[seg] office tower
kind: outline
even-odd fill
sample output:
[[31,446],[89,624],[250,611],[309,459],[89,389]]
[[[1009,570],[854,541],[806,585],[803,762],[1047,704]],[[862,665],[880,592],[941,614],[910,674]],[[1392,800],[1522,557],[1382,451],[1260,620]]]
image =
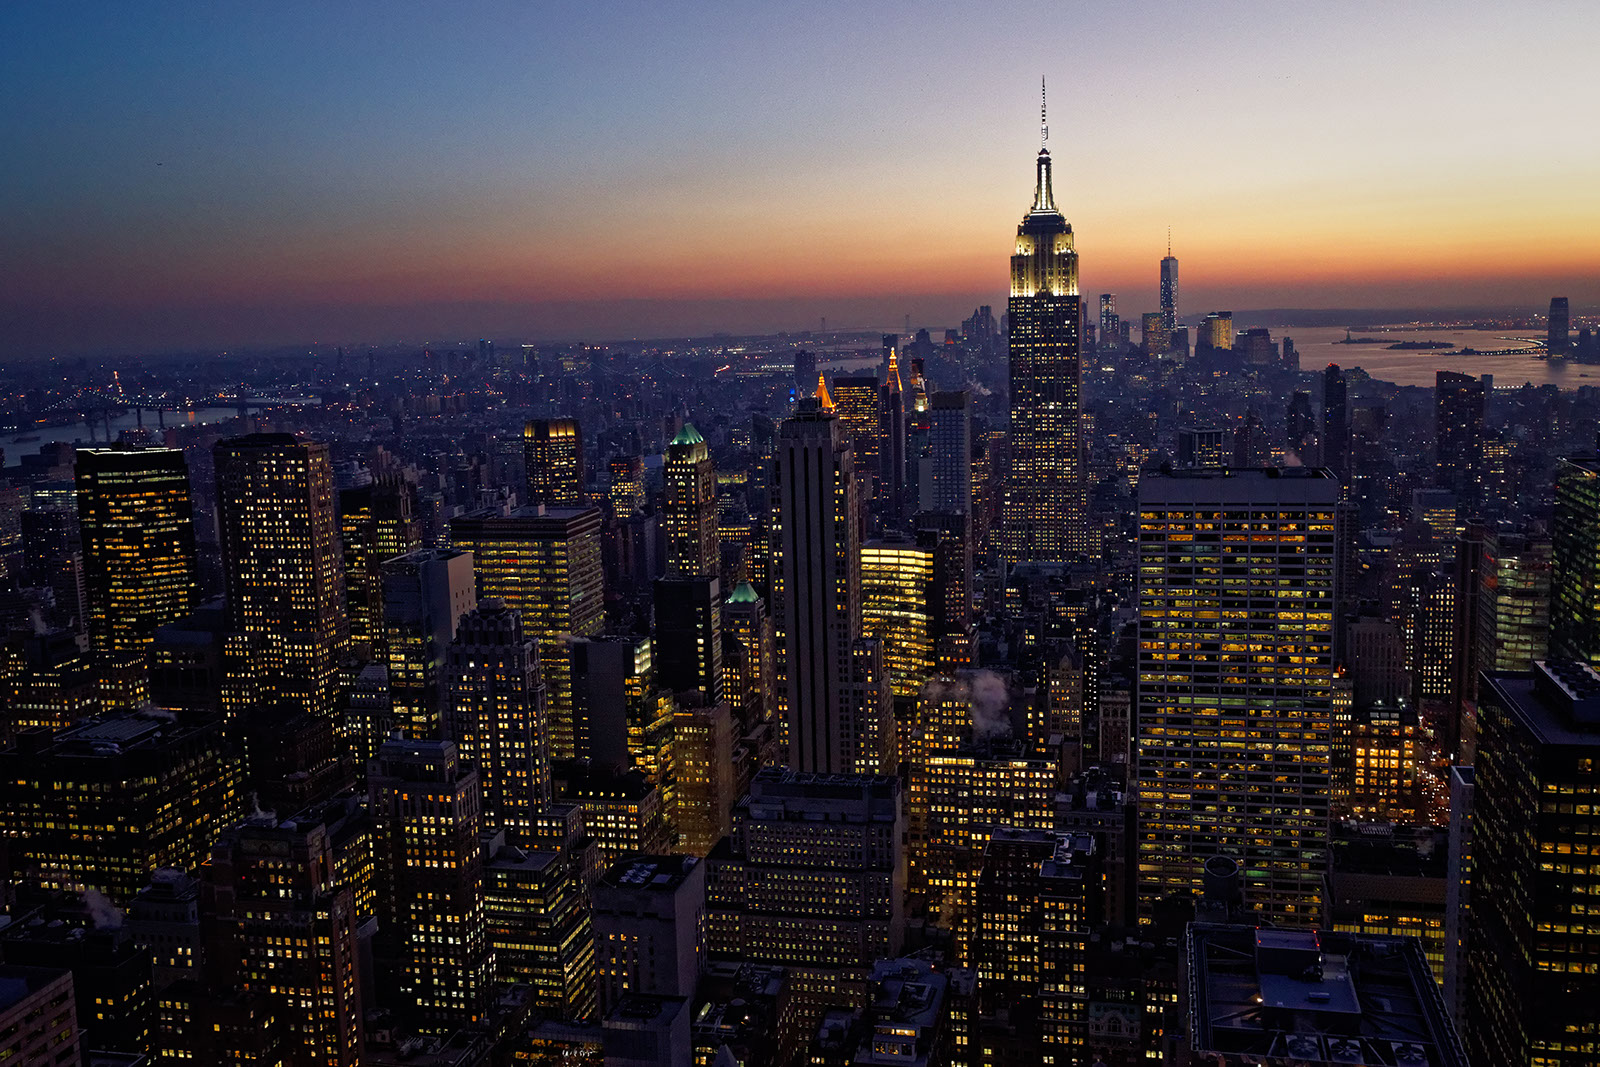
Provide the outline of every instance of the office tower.
[[[741,582],[728,597],[723,608],[724,631],[738,650],[737,669],[740,683],[727,685],[726,690],[730,700],[737,700],[743,721],[748,725],[770,722],[777,716],[777,657],[774,625],[765,603],[749,582]],[[734,667],[725,655],[725,672],[732,673]]]
[[658,853],[667,851],[670,845],[670,830],[664,817],[666,805],[662,790],[637,770],[620,771],[613,767],[592,766],[578,761],[558,764],[554,770],[556,791],[560,802],[581,806],[583,813],[583,828],[594,841],[597,855],[603,861],[635,853]]
[[340,733],[341,746],[354,765],[358,779],[364,781],[368,767],[376,756],[378,747],[393,734],[394,726],[393,704],[388,679],[388,668],[382,664],[368,664],[356,677],[346,698]]
[[936,666],[930,595],[933,589],[934,551],[903,535],[890,539],[869,541],[860,548],[860,561],[863,635],[878,641],[882,650],[883,665],[888,674],[891,693],[897,698],[914,698],[933,675]]
[[702,691],[713,704],[723,698],[722,603],[720,579],[713,575],[671,576],[655,582],[654,655],[658,684],[672,692]]
[[1600,786],[1600,677],[1588,664],[1554,662],[1535,665],[1530,673],[1485,675],[1480,695],[1478,746],[1471,819],[1472,883],[1469,917],[1467,1042],[1475,1064],[1600,1064],[1600,1016],[1593,1010],[1600,993],[1600,975],[1588,964],[1600,949],[1600,933],[1585,901],[1597,882],[1591,852],[1596,820],[1591,802]]
[[487,934],[481,846],[481,792],[478,771],[461,762],[453,742],[392,739],[383,745],[368,778],[369,804],[376,826],[374,847],[381,890],[377,895],[380,941],[398,1002],[426,1028],[450,1029],[484,1020],[492,993],[493,953]]
[[665,499],[662,514],[667,547],[666,566],[668,573],[684,576],[713,575],[718,573],[720,562],[716,530],[717,526],[716,477],[708,446],[692,425],[686,424],[669,443],[664,460]]
[[1169,334],[1177,328],[1179,311],[1179,266],[1177,258],[1172,255],[1169,242],[1168,253],[1160,262],[1160,281],[1159,286],[1162,323]]
[[1475,799],[1476,772],[1473,766],[1451,766],[1449,774],[1449,824],[1445,875],[1446,881],[1443,992],[1446,1006],[1459,1031],[1466,1032],[1468,1012],[1470,921],[1473,904],[1474,862],[1473,853],[1473,811]]
[[1105,293],[1100,295],[1099,302],[1098,335],[1101,349],[1111,347],[1120,331],[1120,321],[1115,309],[1115,294]]
[[454,549],[423,549],[385,561],[379,568],[383,595],[384,646],[387,652],[388,682],[395,724],[414,737],[438,737],[440,710],[440,685],[446,653],[461,615],[477,605],[472,554]]
[[972,507],[972,464],[971,394],[968,389],[951,391],[937,391],[931,396],[929,445],[931,477],[915,511],[970,515]]
[[258,703],[229,723],[231,737],[240,748],[246,775],[241,793],[254,799],[252,804],[272,811],[292,812],[330,800],[354,787],[354,769],[341,753],[332,717],[309,714],[291,702]]
[[1551,543],[1547,540],[1503,529],[1491,530],[1483,548],[1476,616],[1476,663],[1479,670],[1491,672],[1528,671],[1535,662],[1547,659],[1552,573]]
[[576,420],[568,418],[530,420],[524,426],[524,452],[527,498],[525,503],[531,506],[542,505],[566,508],[581,508],[588,505],[584,489],[583,448],[580,428]]
[[222,441],[213,450],[230,625],[238,632],[270,635],[282,640],[281,695],[315,714],[331,714],[338,682],[337,671],[349,648],[349,634],[331,462],[326,444],[299,441],[290,434],[256,434]]
[[576,756],[606,769],[636,766],[655,782],[667,771],[671,710],[659,707],[663,699],[670,705],[672,699],[656,683],[653,641],[642,635],[610,636],[574,640],[570,646],[573,736]]
[[922,508],[931,491],[933,476],[932,440],[933,420],[928,384],[921,359],[913,359],[909,389],[904,398],[903,449],[902,477],[897,484],[903,487],[898,496],[904,507],[889,516],[895,526],[903,526],[906,518]]
[[186,460],[181,449],[79,449],[76,454],[76,490],[90,640],[95,652],[145,652],[157,627],[185,616],[194,604],[196,585],[196,548]]
[[562,840],[559,849],[532,850],[505,844],[503,833],[484,836],[485,912],[499,983],[527,989],[535,1010],[553,1018],[575,1020],[593,1016],[595,1006],[594,942],[588,894],[584,885],[584,855]]
[[1215,351],[1228,352],[1232,350],[1234,338],[1234,328],[1231,311],[1214,311],[1206,315],[1198,327],[1196,343],[1196,349],[1207,348]]
[[1271,366],[1278,363],[1278,350],[1276,344],[1272,341],[1269,329],[1259,327],[1252,327],[1246,329],[1242,342],[1246,366],[1259,367]]
[[489,600],[462,616],[444,663],[444,736],[456,745],[459,758],[477,768],[482,784],[482,819],[485,832],[505,831],[510,841],[520,844],[532,835],[538,814],[552,798],[545,706],[545,692],[535,639],[524,631],[520,616],[500,602]]
[[897,955],[902,945],[905,878],[904,821],[897,778],[814,774],[767,768],[759,773],[734,812],[734,834],[706,860],[706,949],[711,958],[787,967],[797,1031],[810,1034],[826,1008],[864,1005],[872,962]]
[[1009,299],[1011,456],[1002,529],[1002,559],[1010,564],[1033,560],[1056,560],[1090,550],[1081,432],[1080,357],[1082,303],[1078,293],[1078,259],[1071,227],[1054,205],[1049,152],[1042,146],[1037,159],[1035,201],[1019,226],[1011,268],[1011,294]]
[[128,905],[125,925],[135,943],[152,957],[151,989],[157,993],[178,980],[195,977],[204,963],[205,955],[200,916],[200,886],[195,879],[182,871],[166,869],[156,871],[151,881]]
[[702,916],[706,898],[706,864],[695,857],[682,855],[634,855],[612,862],[591,889],[601,1013],[608,1012],[629,994],[693,997],[700,970]]
[[788,761],[791,768],[824,773],[877,772],[887,750],[886,708],[859,705],[851,696],[859,642],[863,638],[860,545],[862,493],[848,436],[826,392],[820,390],[822,403],[804,403],[797,415],[782,424],[773,470],[773,492],[777,509],[775,615],[781,632],[779,673],[786,710]]
[[1050,830],[998,827],[985,847],[976,898],[979,917],[971,963],[977,971],[979,1003],[983,1016],[1005,1018],[1004,1032],[983,1035],[981,1046],[1005,1045],[1044,1064],[1078,1063],[1074,1051],[1089,1045],[1090,994],[1085,971],[1091,937],[1105,917],[1104,849],[1093,833],[1057,833]]
[[839,424],[853,455],[855,477],[862,482],[862,503],[864,508],[882,492],[883,459],[881,450],[884,419],[880,408],[884,400],[878,377],[869,375],[835,376],[828,392]]
[[793,359],[794,382],[796,399],[801,399],[813,395],[814,384],[818,379],[817,358],[814,352],[803,350],[796,350]]
[[355,653],[376,662],[387,663],[387,653],[382,626],[383,586],[380,567],[385,561],[422,549],[422,528],[414,512],[415,488],[407,482],[393,475],[377,477],[371,484],[339,491],[338,506],[351,644]]
[[1233,434],[1232,465],[1236,467],[1260,467],[1272,465],[1263,422],[1253,408],[1249,408]]
[[0,965],[0,1032],[7,1063],[20,1067],[81,1067],[83,1062],[72,972],[67,969]]
[[1231,465],[1233,449],[1233,432],[1224,428],[1200,428],[1184,427],[1177,431],[1176,467],[1185,469],[1194,468],[1223,467]]
[[1552,658],[1600,665],[1600,571],[1600,459],[1588,456],[1562,458],[1556,473],[1554,518],[1552,524],[1552,570],[1549,645]]
[[221,722],[173,723],[168,716],[130,713],[102,718],[46,738],[26,735],[0,756],[0,825],[9,839],[10,868],[30,884],[46,890],[99,890],[119,906],[132,899],[159,867],[194,869],[202,864],[218,831],[238,819],[242,806],[239,763],[225,743]]
[[[902,383],[897,354],[890,350],[883,386],[880,391],[878,436],[879,464],[877,474],[881,503],[878,507],[886,522],[897,523],[915,508],[916,501],[908,498],[908,464],[920,460],[920,451],[909,448],[907,424],[909,415],[913,420],[926,421],[926,391],[922,388],[920,371],[914,372],[912,392],[909,396]],[[912,362],[920,367],[920,358]]]
[[358,973],[358,921],[353,890],[338,879],[329,829],[312,819],[278,820],[269,816],[252,818],[225,831],[210,852],[201,889],[203,923],[208,935],[205,968],[207,986],[262,994],[285,1023],[291,1046],[285,1063],[302,1067],[329,1065],[352,1067],[362,1062],[362,995]]
[[646,498],[642,457],[636,454],[613,456],[609,463],[610,479],[608,494],[613,512],[617,517],[628,517],[645,506]]
[[1296,389],[1291,398],[1286,415],[1286,453],[1285,460],[1288,465],[1315,465],[1317,458],[1317,435],[1315,419],[1311,404],[1310,394]]
[[699,858],[709,854],[730,831],[730,813],[740,793],[735,790],[737,726],[731,706],[725,700],[713,702],[698,693],[681,695],[672,716],[671,767],[672,782],[667,814],[680,851]]
[[1322,465],[1332,471],[1341,484],[1342,493],[1347,492],[1350,481],[1350,429],[1346,378],[1337,364],[1329,364],[1323,374],[1323,410]]
[[1190,1063],[1239,1064],[1302,1064],[1391,1062],[1442,1067],[1468,1067],[1468,1058],[1438,995],[1436,982],[1417,941],[1405,938],[1196,922],[1187,927],[1185,952],[1188,964],[1181,993],[1191,1021],[1184,1046]]
[[1215,854],[1234,858],[1245,873],[1246,905],[1279,925],[1315,926],[1327,842],[1333,694],[1333,615],[1337,584],[1335,516],[1339,484],[1320,468],[1220,472],[1200,471],[1141,477],[1138,744],[1140,899],[1147,910],[1163,896],[1199,885],[1202,865]]
[[1157,357],[1168,351],[1170,344],[1170,333],[1165,321],[1165,311],[1143,313],[1141,320],[1142,350],[1147,357]]
[[1417,938],[1435,978],[1444,981],[1446,955],[1448,830],[1401,824],[1390,827],[1381,823],[1374,834],[1373,828],[1348,824],[1335,829],[1326,884],[1326,929],[1355,934]]
[[75,501],[66,506],[49,503],[42,504],[36,491],[33,505],[20,515],[22,554],[22,578],[26,584],[49,591],[52,603],[44,612],[45,623],[51,627],[83,631],[89,626],[81,536]]
[[972,665],[976,639],[973,627],[972,591],[973,587],[973,556],[970,540],[972,524],[965,516],[923,512],[915,517],[917,546],[932,553],[932,579],[927,598],[930,613],[936,665],[939,672],[949,673]]
[[604,628],[604,576],[601,555],[601,512],[594,508],[529,507],[504,515],[493,509],[470,513],[450,521],[452,543],[473,555],[479,601],[494,598],[520,614],[524,630],[536,638],[545,679],[551,758],[572,758],[576,750],[570,639],[596,635]]
[[1550,304],[1547,322],[1547,351],[1551,356],[1568,354],[1570,346],[1569,324],[1570,320],[1568,297],[1552,297]]
[[1436,476],[1438,485],[1453,490],[1462,500],[1476,500],[1479,496],[1478,488],[1483,472],[1483,436],[1485,397],[1485,384],[1474,376],[1439,370],[1436,382]]

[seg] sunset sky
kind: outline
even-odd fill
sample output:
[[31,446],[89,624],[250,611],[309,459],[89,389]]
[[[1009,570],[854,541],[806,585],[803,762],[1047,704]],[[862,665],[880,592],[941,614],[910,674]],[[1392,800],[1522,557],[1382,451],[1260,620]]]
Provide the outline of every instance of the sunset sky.
[[1168,225],[1182,266],[1183,309],[1544,303],[1559,292],[1584,309],[1600,300],[1600,4],[1452,3],[606,3],[81,3],[16,1],[0,5],[0,352],[8,355],[296,341],[377,341],[496,336],[546,339],[813,328],[824,314],[833,326],[952,325],[979,301],[1002,305],[1012,236],[1031,195],[1040,74],[1049,78],[1057,200],[1076,230],[1085,292],[1115,291],[1125,316],[1152,308]]

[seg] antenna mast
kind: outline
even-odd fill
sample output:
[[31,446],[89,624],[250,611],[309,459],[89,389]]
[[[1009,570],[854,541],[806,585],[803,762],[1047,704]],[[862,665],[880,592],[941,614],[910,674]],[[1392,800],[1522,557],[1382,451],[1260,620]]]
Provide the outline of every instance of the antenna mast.
[[1048,133],[1046,103],[1047,105],[1045,78],[1042,74],[1041,79],[1041,151],[1045,150]]

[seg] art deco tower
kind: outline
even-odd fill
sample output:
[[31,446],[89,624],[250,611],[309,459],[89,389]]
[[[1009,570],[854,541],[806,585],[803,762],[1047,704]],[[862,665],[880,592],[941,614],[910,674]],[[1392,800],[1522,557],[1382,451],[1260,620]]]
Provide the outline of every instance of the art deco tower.
[[1011,294],[1009,299],[1011,462],[1006,495],[1002,552],[1008,564],[1031,560],[1059,560],[1071,554],[1088,551],[1087,504],[1082,468],[1080,380],[1081,309],[1078,282],[1078,262],[1071,226],[1054,205],[1049,151],[1041,146],[1036,163],[1036,189],[1033,204],[1019,226],[1011,268]]

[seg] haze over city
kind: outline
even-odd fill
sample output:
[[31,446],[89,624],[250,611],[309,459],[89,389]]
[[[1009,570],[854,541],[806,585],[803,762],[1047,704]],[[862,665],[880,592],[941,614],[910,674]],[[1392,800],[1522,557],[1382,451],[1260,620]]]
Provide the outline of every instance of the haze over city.
[[992,4],[453,4],[448,6],[7,4],[0,14],[0,245],[0,349],[8,356],[340,340],[380,341],[494,333],[541,340],[796,330],[816,327],[955,322],[977,302],[999,303],[1016,201],[1028,192],[1039,75],[1049,78],[1058,198],[1077,229],[1085,287],[1154,307],[1155,263],[1171,238],[1186,265],[1186,308],[1530,307],[1569,289],[1580,308],[1593,302],[1600,166],[1592,46],[1600,16],[1593,5]]

